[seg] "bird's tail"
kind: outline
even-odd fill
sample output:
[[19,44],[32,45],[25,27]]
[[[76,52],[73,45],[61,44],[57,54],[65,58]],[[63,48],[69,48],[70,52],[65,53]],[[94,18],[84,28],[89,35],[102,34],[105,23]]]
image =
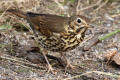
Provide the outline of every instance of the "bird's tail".
[[26,18],[27,16],[25,15],[27,14],[19,10],[13,9],[8,9],[7,12],[9,12],[19,17],[27,19]]
[[19,10],[13,9],[8,9],[7,12],[9,12],[17,16],[22,18],[27,19],[27,20],[30,24],[30,28],[32,29],[34,34],[36,34],[34,26],[32,22],[28,13],[23,12]]

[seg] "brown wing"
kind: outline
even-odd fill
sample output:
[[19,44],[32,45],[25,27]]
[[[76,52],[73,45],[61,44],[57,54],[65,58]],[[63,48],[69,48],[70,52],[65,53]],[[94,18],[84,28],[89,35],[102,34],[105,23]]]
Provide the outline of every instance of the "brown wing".
[[48,36],[52,35],[53,32],[58,33],[64,32],[65,31],[65,27],[64,29],[66,23],[68,22],[68,17],[64,17],[55,15],[47,14],[39,14],[30,12],[26,13],[19,10],[14,9],[11,9],[7,10],[7,11],[12,13],[16,15],[17,16],[27,19],[27,15],[29,15],[29,18],[35,29],[39,30],[42,34]]
[[65,27],[64,29],[66,22],[67,24],[68,18],[69,17],[64,17],[55,15],[47,14],[40,14],[32,13],[28,13],[32,23],[37,26],[35,26],[37,30],[38,29],[44,30],[42,31],[46,33],[47,32],[45,31],[50,32],[60,33],[65,31]]

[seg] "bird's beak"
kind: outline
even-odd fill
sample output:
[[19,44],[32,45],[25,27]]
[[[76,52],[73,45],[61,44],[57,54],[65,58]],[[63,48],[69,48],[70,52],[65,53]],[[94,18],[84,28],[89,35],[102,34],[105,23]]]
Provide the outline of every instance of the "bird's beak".
[[93,29],[95,27],[88,25],[85,26],[89,29]]

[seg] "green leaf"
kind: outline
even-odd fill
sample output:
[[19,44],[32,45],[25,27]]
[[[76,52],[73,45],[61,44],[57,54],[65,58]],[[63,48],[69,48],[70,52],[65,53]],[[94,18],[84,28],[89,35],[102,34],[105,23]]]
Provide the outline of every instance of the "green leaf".
[[118,33],[119,31],[120,33],[120,29],[118,29],[114,31],[109,33],[104,36],[100,37],[99,40],[101,40],[101,41],[106,39]]
[[7,45],[8,44],[0,44],[0,48],[5,48]]
[[13,27],[7,24],[2,24],[4,25],[0,25],[0,30],[9,29],[11,29]]
[[64,16],[64,14],[60,14],[62,15],[58,15],[60,16]]
[[68,0],[72,3],[74,3],[76,1],[74,0]]

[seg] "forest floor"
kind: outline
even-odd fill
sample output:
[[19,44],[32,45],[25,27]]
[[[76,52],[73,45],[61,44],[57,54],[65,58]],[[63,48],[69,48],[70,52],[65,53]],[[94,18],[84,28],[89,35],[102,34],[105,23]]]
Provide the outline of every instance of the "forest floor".
[[[61,0],[0,0],[0,54],[0,80],[120,80],[120,65],[119,60],[120,56],[118,56],[113,61],[112,57],[113,58],[115,54],[120,54],[120,34],[118,33],[115,34],[91,47],[90,46],[95,40],[107,34],[115,31],[120,29],[120,1],[118,0],[65,0],[67,1]],[[69,59],[71,64],[75,65],[77,68],[73,70],[69,69],[65,70],[65,67],[61,66],[56,60],[48,58],[53,67],[56,71],[56,74],[48,73],[47,72],[48,68],[46,62],[45,62],[43,57],[40,53],[38,49],[32,47],[37,47],[33,38],[33,36],[28,30],[25,26],[30,26],[29,25],[26,20],[20,18],[6,12],[7,8],[8,9],[12,7],[17,8],[23,11],[29,11],[38,13],[53,14],[63,16],[69,16],[77,14],[86,16],[90,19],[90,23],[89,24],[95,28],[91,29],[86,32],[85,40],[79,47],[72,51],[66,53],[67,58]],[[57,53],[50,52],[49,54],[56,57],[61,55]],[[105,60],[105,56],[107,56],[108,61],[112,59],[112,61],[108,63]]]

